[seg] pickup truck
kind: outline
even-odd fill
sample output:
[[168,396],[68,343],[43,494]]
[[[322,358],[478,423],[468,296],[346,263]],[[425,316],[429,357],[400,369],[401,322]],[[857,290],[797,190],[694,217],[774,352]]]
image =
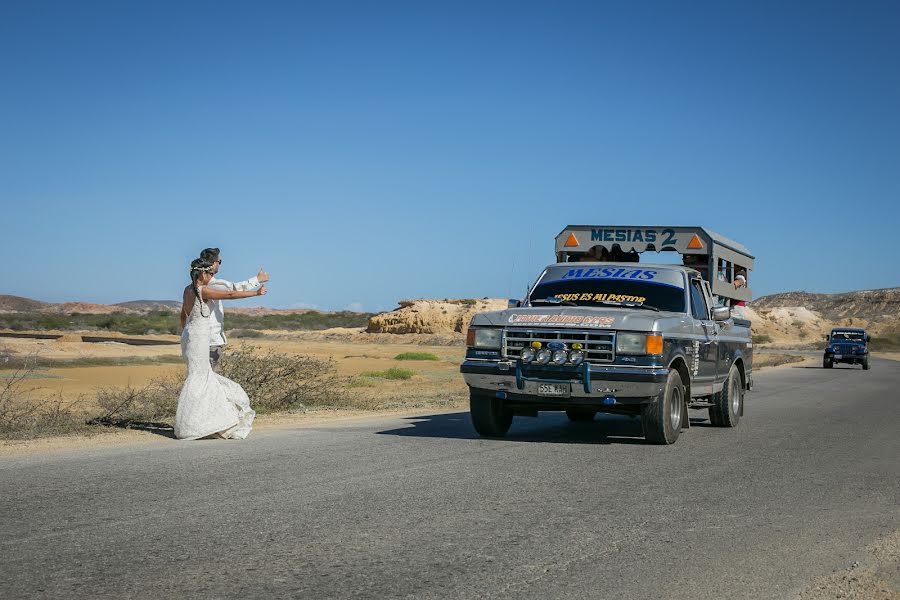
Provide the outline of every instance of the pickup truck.
[[832,368],[835,363],[860,364],[864,370],[869,370],[869,357],[868,344],[870,337],[862,328],[834,328],[825,338],[828,343],[823,356],[823,368]]
[[[474,315],[467,333],[466,356],[460,368],[470,392],[470,414],[475,431],[486,437],[502,437],[508,432],[514,416],[538,416],[539,411],[564,411],[571,421],[591,421],[597,412],[640,416],[645,438],[652,443],[672,444],[690,424],[688,409],[708,409],[712,425],[735,428],[744,412],[744,392],[752,388],[752,343],[749,321],[733,318],[730,306],[721,306],[698,269],[680,265],[608,261],[573,262],[565,251],[565,261],[547,265],[523,300],[511,300],[506,310]],[[642,250],[615,243],[612,254]],[[572,256],[593,258],[597,253],[591,245],[591,253],[578,251]],[[704,250],[710,251],[716,240],[706,235]]]

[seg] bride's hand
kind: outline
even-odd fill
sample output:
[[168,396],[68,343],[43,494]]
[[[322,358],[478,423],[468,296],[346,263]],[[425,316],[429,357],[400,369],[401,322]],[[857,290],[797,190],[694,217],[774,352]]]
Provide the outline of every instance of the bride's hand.
[[257,295],[265,295],[267,292],[265,286],[261,286],[257,291]]

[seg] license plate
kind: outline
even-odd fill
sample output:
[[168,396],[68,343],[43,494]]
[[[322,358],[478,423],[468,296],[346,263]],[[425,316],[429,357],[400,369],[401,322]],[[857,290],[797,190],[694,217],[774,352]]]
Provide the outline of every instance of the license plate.
[[841,359],[842,357],[842,355],[840,354],[835,354],[834,357],[836,359]]
[[560,396],[569,397],[571,392],[569,384],[556,384],[542,383],[538,385],[538,394],[541,396]]

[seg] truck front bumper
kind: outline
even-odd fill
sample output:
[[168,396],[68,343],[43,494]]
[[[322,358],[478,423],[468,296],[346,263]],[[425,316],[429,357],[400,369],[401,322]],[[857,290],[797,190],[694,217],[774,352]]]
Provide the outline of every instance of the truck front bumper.
[[[530,367],[524,371],[518,361],[487,361],[465,360],[460,369],[468,386],[486,393],[518,402],[545,405],[578,406],[593,406],[638,405],[654,402],[664,389],[668,375],[668,369],[661,367],[629,367],[606,365],[591,365],[584,363],[578,367]],[[569,393],[562,396],[549,396],[539,392],[539,385],[549,383],[568,384]]]

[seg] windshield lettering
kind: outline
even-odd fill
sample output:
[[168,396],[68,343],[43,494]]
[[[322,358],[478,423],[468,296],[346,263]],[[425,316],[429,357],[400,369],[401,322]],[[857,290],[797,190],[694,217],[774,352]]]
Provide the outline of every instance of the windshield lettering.
[[646,280],[653,280],[657,274],[657,271],[651,270],[636,269],[617,267],[591,267],[589,268],[570,269],[562,277],[563,280],[576,279],[623,279]]

